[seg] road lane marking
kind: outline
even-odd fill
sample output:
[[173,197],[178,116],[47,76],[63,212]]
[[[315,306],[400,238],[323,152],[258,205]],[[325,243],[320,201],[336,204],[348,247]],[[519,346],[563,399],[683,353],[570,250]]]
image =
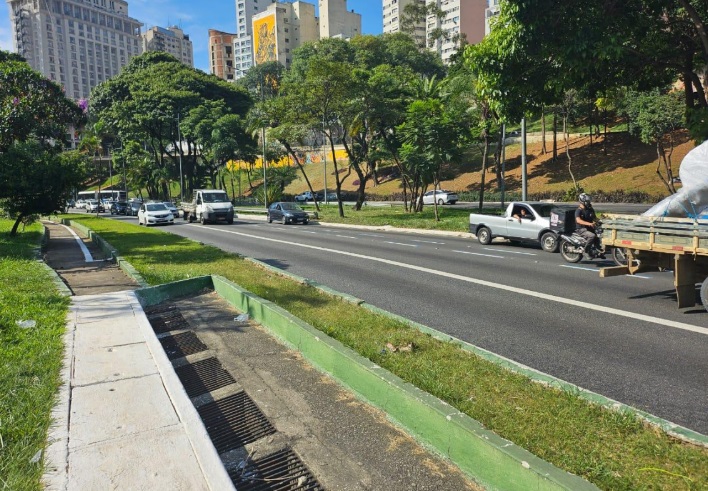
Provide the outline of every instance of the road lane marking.
[[379,234],[363,233],[358,234],[364,236],[376,237],[381,238],[386,236]]
[[340,235],[336,235],[336,237],[345,238],[355,239],[358,237],[350,236]]
[[471,252],[467,251],[453,250],[452,252],[460,253],[464,254],[480,256],[486,257],[499,258],[504,258],[504,256],[502,256],[487,254]]
[[384,242],[389,244],[405,246],[410,247],[417,247],[417,245],[413,244],[400,243],[396,242],[388,241],[384,241]]
[[599,273],[599,270],[596,268],[583,267],[579,266],[564,265],[560,265],[558,266],[573,269],[590,271],[594,272]]
[[417,240],[413,239],[410,241],[420,243],[425,243],[441,245],[445,245],[445,243],[444,242],[440,242],[427,240]]
[[514,254],[535,256],[538,254],[534,253],[516,251],[512,251],[504,249],[504,250],[500,249],[488,248],[483,248],[486,250],[498,252],[502,252]]
[[68,230],[72,235],[76,241],[79,245],[84,257],[85,262],[95,262],[90,252],[83,241],[81,239],[74,231],[73,229],[67,226],[62,224],[62,226]]
[[[363,259],[435,275],[500,290],[507,293],[515,293],[545,300],[609,314],[680,329],[701,334],[708,335],[708,328],[685,323],[622,310],[535,291],[512,286],[446,272],[429,268],[361,254],[305,244],[294,243],[284,240],[262,237],[246,233],[200,225],[192,224],[192,226],[223,233],[231,234],[260,240],[326,252]],[[464,253],[464,251],[454,251]]]

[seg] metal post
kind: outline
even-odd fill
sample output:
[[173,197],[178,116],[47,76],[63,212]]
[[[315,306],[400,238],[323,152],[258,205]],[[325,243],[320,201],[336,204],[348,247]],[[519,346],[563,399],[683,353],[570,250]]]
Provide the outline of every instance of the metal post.
[[266,209],[268,208],[267,193],[266,170],[266,152],[265,129],[265,125],[262,128],[262,141],[263,153],[262,157],[263,173],[263,185],[264,201],[264,205]]
[[522,166],[522,201],[527,201],[527,172],[526,149],[526,122],[524,117],[521,122],[522,152],[521,158]]
[[112,148],[109,144],[108,151],[109,149],[109,179],[111,190],[111,201],[114,201],[115,199],[113,186],[112,175]]
[[178,148],[179,155],[179,159],[180,181],[180,202],[184,201],[183,184],[182,160],[182,147],[180,127],[180,114],[178,110],[177,115],[177,125],[179,145],[179,150]]
[[502,124],[502,138],[501,161],[501,165],[502,169],[501,174],[501,208],[504,209],[505,207],[505,147],[506,141],[505,124]]
[[324,196],[325,204],[328,204],[327,189],[327,174],[326,169],[327,163],[326,154],[327,152],[325,128],[325,118],[323,113],[323,158],[324,168],[323,172],[324,176]]

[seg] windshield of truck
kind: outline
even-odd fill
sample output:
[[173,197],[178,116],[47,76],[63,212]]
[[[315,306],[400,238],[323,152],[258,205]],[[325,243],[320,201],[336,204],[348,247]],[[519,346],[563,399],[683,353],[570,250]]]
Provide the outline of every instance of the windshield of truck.
[[226,193],[222,192],[211,192],[207,193],[202,193],[203,201],[207,203],[220,203],[229,201]]

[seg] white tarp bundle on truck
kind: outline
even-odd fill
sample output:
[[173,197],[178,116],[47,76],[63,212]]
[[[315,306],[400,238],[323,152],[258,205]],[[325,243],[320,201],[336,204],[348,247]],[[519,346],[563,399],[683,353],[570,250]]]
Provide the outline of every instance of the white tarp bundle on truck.
[[676,193],[659,202],[643,214],[644,216],[694,218],[708,211],[708,140],[689,152],[682,161],[678,172],[682,183],[682,188]]

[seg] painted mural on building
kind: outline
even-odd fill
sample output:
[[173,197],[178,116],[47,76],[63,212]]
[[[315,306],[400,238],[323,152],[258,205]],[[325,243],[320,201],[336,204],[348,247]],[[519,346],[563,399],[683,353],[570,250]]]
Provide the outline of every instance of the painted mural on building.
[[275,24],[275,13],[261,18],[253,22],[254,36],[255,36],[254,43],[255,60],[256,64],[261,64],[270,61],[277,61],[277,50]]

